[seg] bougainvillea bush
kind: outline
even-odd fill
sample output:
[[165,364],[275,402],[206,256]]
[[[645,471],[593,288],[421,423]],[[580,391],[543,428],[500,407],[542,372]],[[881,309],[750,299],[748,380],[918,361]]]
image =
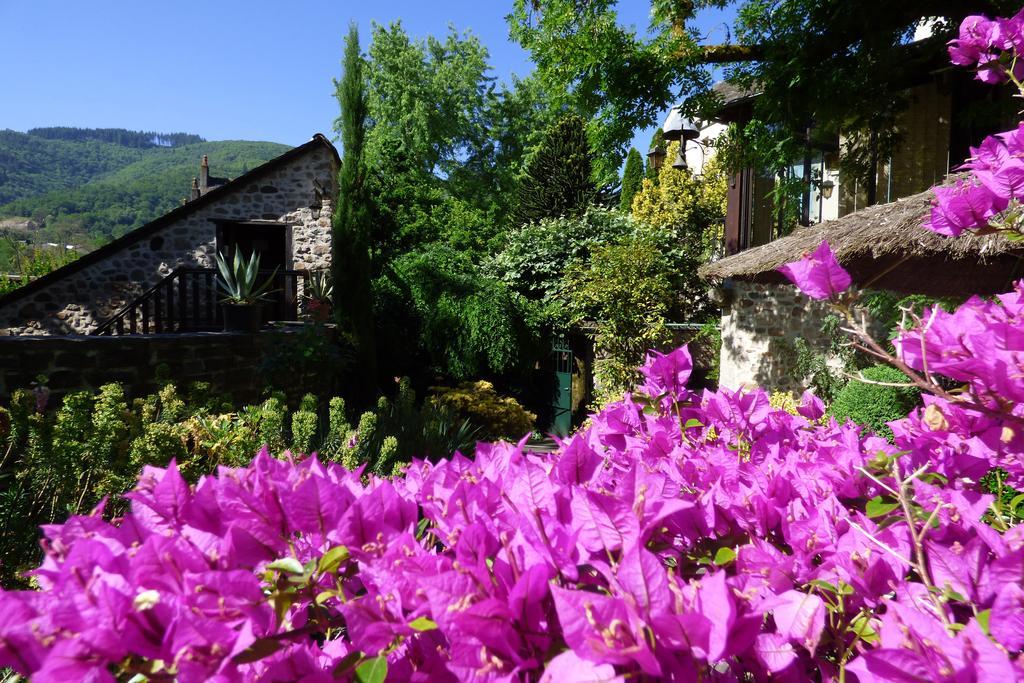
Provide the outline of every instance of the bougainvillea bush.
[[[308,457],[275,459],[262,451],[248,468],[223,468],[190,487],[175,465],[144,470],[123,519],[105,520],[101,510],[44,528],[46,559],[33,576],[40,590],[0,592],[0,663],[41,682],[74,680],[287,681],[643,681],[1008,681],[1024,678],[1024,526],[1012,526],[1002,497],[983,494],[977,482],[994,471],[1007,486],[1024,488],[1024,282],[995,300],[972,299],[955,311],[928,310],[896,340],[895,358],[864,335],[859,342],[868,352],[886,358],[928,394],[908,417],[891,423],[893,444],[850,423],[823,420],[824,406],[808,393],[794,413],[773,409],[764,391],[692,392],[685,387],[692,365],[687,349],[648,356],[638,389],[594,415],[589,426],[548,454],[526,452],[524,443],[480,445],[472,462],[458,454],[437,463],[415,461],[399,478],[380,478]],[[817,252],[784,271],[802,290],[850,312],[850,279],[825,244]]]
[[[688,352],[650,356],[638,393],[604,409],[554,454],[525,453],[522,444],[480,445],[474,463],[458,455],[437,464],[416,461],[400,479],[368,478],[314,458],[277,460],[262,452],[248,468],[224,468],[190,488],[175,467],[146,469],[132,493],[130,515],[108,522],[98,512],[45,528],[47,557],[35,575],[41,590],[0,593],[0,662],[39,681],[124,679],[139,673],[154,679],[203,680],[418,680],[735,680],[737,676],[873,680],[1010,680],[1024,674],[1016,655],[1024,642],[1024,532],[1005,526],[992,498],[977,492],[976,475],[997,463],[1016,484],[1023,479],[1017,395],[1024,381],[1006,387],[1004,405],[986,412],[932,401],[895,426],[895,446],[850,424],[821,423],[822,404],[807,394],[796,415],[771,408],[763,391],[691,394],[684,386],[690,370]],[[997,304],[969,303],[961,312],[1007,334],[999,340],[1020,349],[1024,288]],[[927,333],[928,343],[974,347],[976,338]],[[999,351],[982,362],[1003,368],[1013,352]]]

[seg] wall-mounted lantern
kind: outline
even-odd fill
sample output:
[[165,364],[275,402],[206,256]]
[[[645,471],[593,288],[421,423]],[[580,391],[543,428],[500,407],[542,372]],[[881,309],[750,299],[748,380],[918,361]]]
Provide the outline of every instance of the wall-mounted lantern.
[[664,148],[660,145],[651,148],[647,155],[650,165],[655,169],[660,169],[667,154]]
[[835,186],[834,181],[830,180],[826,180],[822,182],[820,188],[822,197],[827,200],[831,198],[833,194]]

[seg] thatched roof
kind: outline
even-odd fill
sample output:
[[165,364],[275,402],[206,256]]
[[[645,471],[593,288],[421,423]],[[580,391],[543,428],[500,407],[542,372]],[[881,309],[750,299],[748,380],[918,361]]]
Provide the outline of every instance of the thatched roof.
[[[796,229],[791,235],[703,266],[698,273],[707,280],[738,279],[765,282],[785,281],[775,269],[813,250],[826,239],[842,265],[849,270],[856,284],[865,287],[936,295],[981,294],[1007,290],[1013,280],[1024,276],[1024,243],[1010,241],[998,235],[979,237],[966,233],[956,238],[945,237],[920,227],[930,208],[934,192],[926,191],[891,203],[869,207],[836,220]],[[955,182],[961,175],[947,177],[946,184]]]

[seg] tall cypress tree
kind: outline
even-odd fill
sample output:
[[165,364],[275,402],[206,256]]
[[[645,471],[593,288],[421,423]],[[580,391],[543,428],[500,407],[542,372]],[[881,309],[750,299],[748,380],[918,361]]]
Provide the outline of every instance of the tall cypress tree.
[[363,66],[357,25],[352,23],[345,41],[342,79],[334,82],[341,113],[334,125],[341,138],[343,149],[342,165],[338,178],[338,195],[332,222],[332,266],[334,285],[334,301],[339,324],[350,332],[355,346],[356,366],[360,380],[355,399],[368,403],[376,393],[376,356],[370,259],[370,201],[366,186],[366,163],[364,157],[367,111]]
[[519,224],[539,221],[544,218],[579,215],[593,202],[597,191],[592,176],[592,159],[585,129],[585,121],[577,115],[565,115],[548,129],[543,142],[528,162],[525,174],[520,180],[514,217]]
[[627,156],[623,174],[621,190],[620,209],[627,212],[631,210],[633,198],[642,185],[642,181],[644,177],[644,164],[639,152],[635,148],[631,148]]

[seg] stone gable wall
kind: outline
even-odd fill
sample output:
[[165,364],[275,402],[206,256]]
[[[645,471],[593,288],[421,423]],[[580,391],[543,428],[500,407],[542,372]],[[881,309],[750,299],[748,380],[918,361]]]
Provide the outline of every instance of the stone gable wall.
[[[227,195],[186,215],[145,238],[128,244],[95,264],[73,271],[42,289],[0,308],[0,336],[88,334],[127,303],[180,266],[215,268],[216,220],[274,220],[290,224],[291,268],[319,269],[328,267],[330,262],[330,222],[336,174],[332,153],[326,147],[319,145],[270,172],[242,185]],[[318,186],[327,197],[321,199]]]
[[802,392],[806,387],[806,378],[795,375],[796,339],[804,339],[810,347],[824,352],[829,347],[829,340],[820,328],[829,312],[827,304],[809,298],[790,285],[772,285],[735,281],[732,303],[722,311],[722,342],[720,360],[720,386],[734,389],[756,385],[771,390]]

